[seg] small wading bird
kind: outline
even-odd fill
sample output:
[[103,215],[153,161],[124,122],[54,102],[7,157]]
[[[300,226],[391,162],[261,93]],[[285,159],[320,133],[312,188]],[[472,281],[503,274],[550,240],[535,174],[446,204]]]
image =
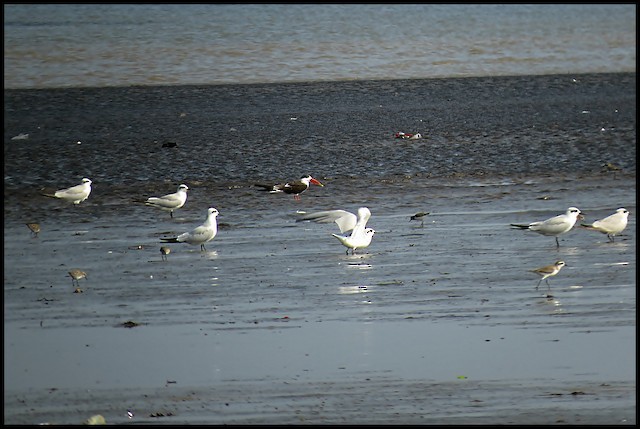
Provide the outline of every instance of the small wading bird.
[[541,276],[541,278],[536,286],[536,291],[543,280],[547,283],[547,284],[550,291],[550,286],[547,278],[554,276],[560,272],[560,270],[567,264],[561,260],[557,261],[553,264],[531,270],[530,271],[535,273]]
[[35,238],[37,238],[38,234],[41,230],[41,228],[39,224],[37,223],[26,223],[26,226],[30,229],[32,237]]
[[608,172],[613,172],[613,179],[616,179],[616,173],[622,170],[622,168],[610,162],[605,162],[602,166],[603,171]]
[[602,219],[597,220],[590,224],[582,223],[581,226],[587,229],[598,231],[607,235],[609,241],[614,242],[614,237],[626,228],[628,221],[629,211],[624,208],[618,208],[615,213]]
[[42,195],[49,197],[62,199],[66,201],[71,202],[76,205],[79,204],[88,198],[91,192],[91,187],[92,181],[87,178],[83,178],[80,184],[69,188],[58,190],[53,193],[43,193]]
[[323,187],[324,185],[316,179],[309,175],[307,175],[298,180],[281,184],[271,184],[255,183],[254,185],[259,187],[263,190],[272,193],[278,193],[282,192],[288,194],[293,194],[295,200],[300,200],[300,194],[308,189],[311,183],[312,184]]
[[170,252],[171,251],[169,247],[165,246],[161,246],[160,249],[161,256],[163,261],[167,261],[168,260],[167,256]]
[[159,197],[150,197],[143,201],[147,206],[155,207],[164,211],[168,211],[170,213],[170,217],[173,218],[173,212],[178,209],[184,206],[187,200],[187,192],[189,188],[184,184],[178,185],[177,192]]
[[167,243],[187,243],[193,245],[200,245],[201,251],[206,251],[205,244],[213,239],[217,233],[217,221],[216,219],[219,213],[217,209],[212,207],[207,210],[207,217],[204,223],[191,231],[181,234],[176,237],[166,238],[161,238],[161,241]]
[[548,219],[543,221],[538,221],[527,224],[511,224],[512,227],[530,230],[545,236],[554,236],[558,248],[559,246],[558,236],[568,232],[573,228],[578,218],[585,219],[582,213],[577,207],[569,207],[565,213]]
[[322,211],[311,213],[299,213],[300,215],[295,222],[308,221],[313,221],[319,223],[328,223],[335,222],[339,227],[341,234],[332,233],[332,236],[339,240],[343,246],[347,248],[346,253],[348,254],[350,248],[353,255],[357,249],[361,249],[369,246],[375,233],[374,229],[366,227],[366,224],[371,215],[370,210],[366,207],[362,207],[358,209],[358,216],[352,213],[344,210],[334,210]]
[[425,226],[424,225],[424,217],[430,214],[428,213],[430,212],[418,212],[410,217],[410,221],[415,220],[420,220],[421,222],[421,227]]
[[72,286],[76,286],[76,284],[79,288],[79,280],[83,278],[87,279],[87,273],[79,269],[73,269],[68,272],[69,275],[72,279]]

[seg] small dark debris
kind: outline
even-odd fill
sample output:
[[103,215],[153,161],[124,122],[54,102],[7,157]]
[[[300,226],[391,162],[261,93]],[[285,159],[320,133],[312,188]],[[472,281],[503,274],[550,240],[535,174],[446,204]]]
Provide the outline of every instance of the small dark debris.
[[166,417],[173,416],[173,413],[171,412],[165,412],[167,413],[159,412],[154,412],[149,415],[149,417]]
[[122,322],[122,326],[127,328],[131,328],[135,327],[140,326],[140,324],[132,321],[127,321],[123,323]]
[[163,149],[164,148],[174,148],[178,147],[177,143],[173,142],[166,142],[162,144]]

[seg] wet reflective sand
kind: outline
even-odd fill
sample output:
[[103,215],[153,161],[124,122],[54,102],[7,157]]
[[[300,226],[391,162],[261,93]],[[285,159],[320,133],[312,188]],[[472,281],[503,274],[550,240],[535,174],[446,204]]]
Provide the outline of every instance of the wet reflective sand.
[[[171,89],[5,92],[4,319],[5,424],[77,424],[98,413],[109,423],[205,424],[279,423],[586,424],[636,424],[636,235],[635,104],[635,75],[583,77],[590,84],[575,95],[560,77],[533,77],[524,89],[537,96],[535,107],[510,80],[446,80],[439,82],[351,83],[344,99],[329,84],[181,89],[162,106],[152,102],[156,91],[170,95]],[[611,243],[604,234],[576,227],[560,240],[510,228],[508,224],[542,220],[564,212],[570,205],[582,209],[589,223],[625,206],[631,213],[628,228]],[[370,247],[352,256],[331,234],[338,226],[294,222],[296,210],[355,210],[367,205],[376,234]],[[210,206],[220,210],[218,235],[206,247],[161,243],[159,239],[200,226]],[[310,173],[326,185],[310,188],[297,202],[289,195],[264,193],[253,182]],[[76,177],[91,177],[95,187],[89,199],[76,207],[39,195],[40,186],[70,186]],[[188,203],[173,216],[130,199],[171,192],[183,181],[189,186]],[[428,139],[411,143],[393,139],[393,131],[414,131],[419,109],[447,105],[447,110],[432,109],[434,124]],[[389,84],[399,93],[433,89],[430,100],[410,96],[388,108],[393,116],[370,112],[376,94],[389,93]],[[539,276],[528,270],[563,259],[568,265],[536,290]],[[178,115],[189,105],[188,126],[170,127],[161,112]],[[482,88],[504,95],[493,99],[494,109],[479,110],[488,99],[469,96]],[[68,274],[73,267],[88,273],[76,286]],[[243,130],[241,139],[221,140],[231,128]],[[623,167],[615,172],[601,169],[607,160]],[[35,238],[25,223],[39,223],[42,229]],[[429,212],[422,224],[409,218],[418,212]],[[305,146],[287,159],[282,150]],[[162,245],[172,248],[165,262],[159,249]],[[29,140],[10,140],[19,133],[29,133]],[[174,135],[178,147],[162,148]],[[226,96],[206,100],[210,90]],[[563,149],[556,158],[547,149]]]
[[[96,412],[111,422],[210,423],[371,423],[375,422],[488,423],[631,423],[635,421],[635,181],[624,179],[566,180],[531,179],[528,183],[432,182],[417,180],[367,186],[367,204],[373,213],[369,224],[377,230],[371,247],[352,257],[330,234],[336,226],[295,222],[294,211],[342,207],[355,210],[365,190],[343,197],[339,180],[308,191],[298,203],[289,196],[267,194],[254,190],[194,190],[193,202],[205,195],[219,207],[221,229],[206,253],[186,244],[173,244],[167,261],[161,261],[159,235],[185,230],[201,222],[202,210],[186,206],[173,220],[152,208],[122,204],[105,211],[91,203],[61,210],[54,201],[44,200],[49,212],[36,239],[18,218],[5,224],[5,420],[15,423],[78,422]],[[558,250],[554,238],[509,228],[509,223],[548,218],[570,205],[577,205],[593,220],[621,205],[632,212],[628,229],[611,244],[603,234],[576,228],[561,238]],[[538,276],[528,270],[559,259],[568,262],[562,272],[535,291]],[[89,274],[76,294],[66,271],[73,264]],[[429,211],[423,227],[409,217],[419,210]],[[160,411],[173,413],[162,420],[149,415]],[[140,325],[128,329],[122,325],[131,321]]]

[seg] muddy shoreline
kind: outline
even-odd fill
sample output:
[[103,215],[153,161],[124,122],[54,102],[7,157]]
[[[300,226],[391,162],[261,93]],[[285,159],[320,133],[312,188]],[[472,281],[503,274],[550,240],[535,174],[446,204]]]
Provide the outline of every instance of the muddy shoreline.
[[[504,77],[286,84],[19,90],[4,90],[5,187],[18,192],[26,185],[57,185],[62,178],[91,177],[96,185],[141,186],[185,181],[233,186],[260,180],[287,180],[307,174],[333,179],[352,178],[391,179],[404,175],[436,178],[570,174],[602,174],[604,163],[611,163],[635,174],[636,73],[614,73],[610,74]],[[397,131],[423,134],[419,141],[392,138]],[[28,134],[28,140],[10,140],[21,134]]]
[[[635,74],[274,85],[5,91],[4,320],[4,424],[78,424],[98,413],[110,424],[636,424],[636,261]],[[579,207],[591,222],[625,206],[631,213],[627,229],[611,243],[605,235],[576,227],[559,240],[509,228],[510,223],[547,219],[571,206]],[[332,236],[335,226],[294,222],[297,210],[356,209],[369,206],[376,235],[367,251],[349,256]],[[173,245],[167,261],[161,261],[160,237],[185,231],[201,223],[209,206],[219,209],[219,233],[203,253],[197,246]],[[326,185],[307,190],[298,202],[289,195],[264,193],[252,185],[257,181],[294,177],[310,172]],[[171,218],[167,213],[133,202],[133,198],[171,192],[183,181],[190,187],[187,204]],[[77,207],[40,195],[41,187],[69,186],[86,175],[95,182],[91,197]],[[560,259],[568,265],[537,291],[538,277],[528,270]],[[428,138],[412,142],[393,139],[394,131],[424,131]],[[87,271],[77,294],[67,272],[76,267]],[[423,225],[409,219],[419,211],[429,212]],[[35,239],[26,223],[39,222],[42,230]],[[608,161],[621,170],[603,168]],[[11,139],[24,132],[28,139]]]

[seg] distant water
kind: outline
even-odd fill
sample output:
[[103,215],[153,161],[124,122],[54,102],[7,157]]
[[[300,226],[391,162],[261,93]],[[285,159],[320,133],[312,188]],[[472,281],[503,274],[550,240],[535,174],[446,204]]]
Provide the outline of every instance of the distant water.
[[636,5],[550,5],[410,4],[388,5],[334,4],[209,4],[167,5],[26,4],[4,6],[4,88],[39,88],[107,86],[253,83],[387,79],[615,72],[634,72],[636,68]]

